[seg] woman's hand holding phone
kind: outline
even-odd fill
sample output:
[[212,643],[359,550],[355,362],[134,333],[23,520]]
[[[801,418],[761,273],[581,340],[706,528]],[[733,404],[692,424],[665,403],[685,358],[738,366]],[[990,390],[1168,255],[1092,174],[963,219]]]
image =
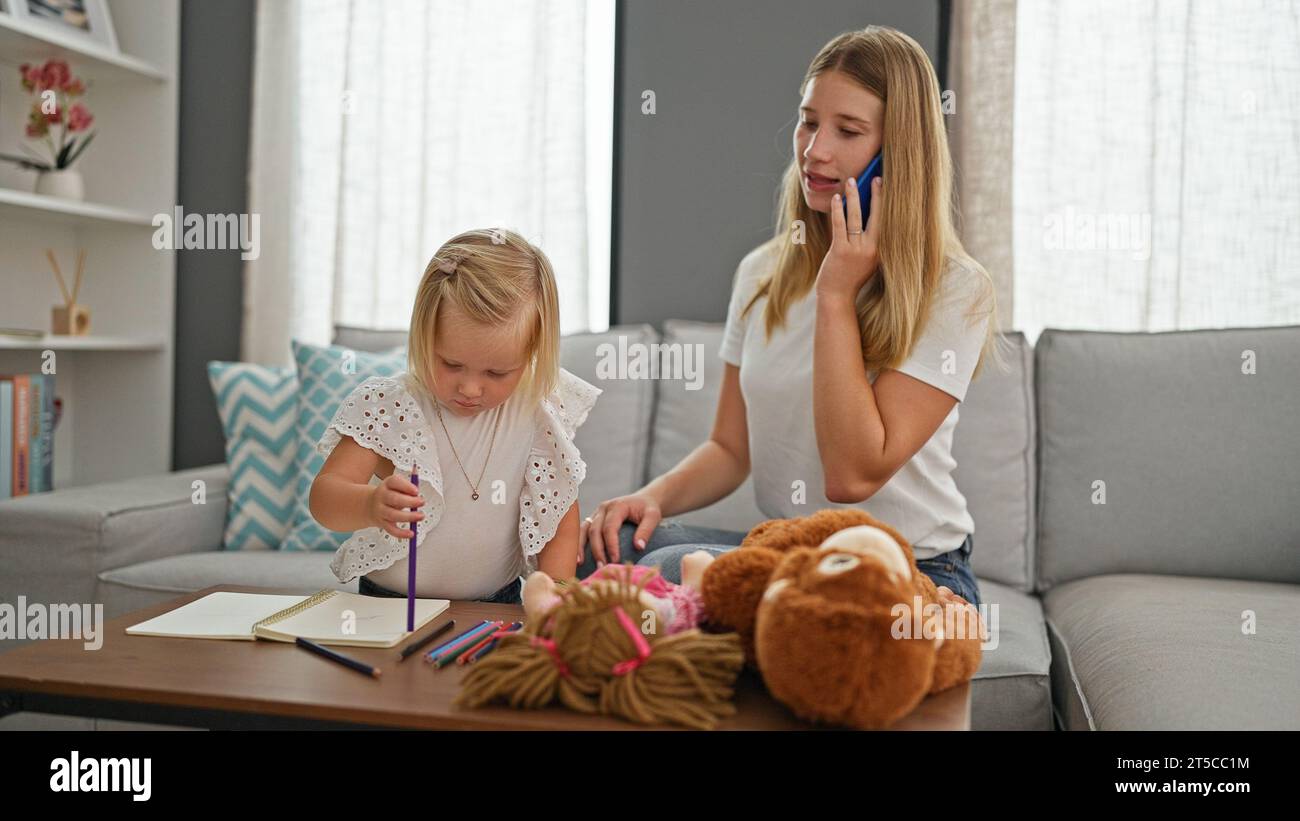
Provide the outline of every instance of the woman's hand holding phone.
[[[878,252],[879,217],[883,204],[882,178],[876,177],[872,181],[870,214],[864,227],[862,220],[862,212],[856,179],[850,178],[845,182],[845,193],[835,195],[831,204],[832,244],[820,267],[815,285],[818,296],[827,296],[855,301],[859,292],[878,270],[880,263]],[[847,217],[842,204],[848,202]]]

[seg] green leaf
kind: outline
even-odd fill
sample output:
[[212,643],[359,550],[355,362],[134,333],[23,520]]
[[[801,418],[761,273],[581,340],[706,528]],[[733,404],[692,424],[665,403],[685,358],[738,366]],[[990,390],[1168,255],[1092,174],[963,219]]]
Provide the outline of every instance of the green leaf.
[[[95,137],[95,132],[91,132],[78,144],[75,150],[71,152],[67,158],[65,163],[59,166],[61,168],[66,168],[71,166]],[[72,142],[68,147],[72,148]]]
[[25,169],[41,171],[49,171],[54,169],[47,164],[33,161],[17,155],[4,154],[0,154],[0,160],[12,162]]

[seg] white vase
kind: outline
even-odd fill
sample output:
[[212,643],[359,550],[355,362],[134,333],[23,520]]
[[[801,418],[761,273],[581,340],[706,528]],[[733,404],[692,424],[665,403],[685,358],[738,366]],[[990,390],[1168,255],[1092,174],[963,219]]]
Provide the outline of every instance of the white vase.
[[84,186],[82,177],[78,169],[63,169],[51,171],[42,171],[38,173],[35,189],[35,193],[50,196],[80,201],[84,199]]

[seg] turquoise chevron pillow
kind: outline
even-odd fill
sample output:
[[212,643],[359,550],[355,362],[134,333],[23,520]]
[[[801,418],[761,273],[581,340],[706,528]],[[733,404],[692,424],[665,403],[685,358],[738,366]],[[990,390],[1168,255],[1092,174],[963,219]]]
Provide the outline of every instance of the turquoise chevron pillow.
[[277,550],[290,528],[293,508],[296,446],[294,431],[297,418],[297,380],[293,368],[272,368],[250,363],[208,362],[208,374],[225,437],[226,460],[230,471],[227,514],[223,545],[226,550]]
[[383,353],[369,353],[335,346],[323,347],[293,341],[292,346],[299,386],[295,432],[296,452],[294,463],[294,503],[291,529],[281,545],[281,550],[336,550],[352,533],[330,531],[316,522],[309,510],[310,487],[326,458],[315,451],[315,446],[343,400],[366,379],[373,376],[395,376],[407,369],[405,348],[399,348]]

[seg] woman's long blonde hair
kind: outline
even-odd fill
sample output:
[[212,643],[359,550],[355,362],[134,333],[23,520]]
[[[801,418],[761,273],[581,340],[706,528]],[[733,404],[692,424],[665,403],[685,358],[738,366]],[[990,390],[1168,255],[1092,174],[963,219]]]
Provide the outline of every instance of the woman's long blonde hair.
[[541,250],[514,231],[499,229],[474,229],[460,233],[442,245],[427,266],[419,285],[408,336],[408,368],[411,378],[427,393],[432,395],[433,380],[432,357],[440,305],[448,300],[474,321],[488,325],[505,327],[525,340],[527,361],[519,386],[532,401],[549,395],[555,388],[559,374],[559,307],[558,290],[551,262]]
[[[965,264],[983,282],[969,316],[992,315],[975,374],[982,370],[987,353],[1000,362],[996,341],[996,298],[989,274],[965,252],[953,225],[952,170],[937,79],[927,54],[911,37],[890,28],[871,26],[842,34],[828,42],[812,61],[799,88],[801,95],[813,78],[838,70],[884,102],[884,120],[882,137],[884,200],[880,214],[879,269],[859,303],[858,313],[863,361],[868,371],[898,367],[907,359],[926,326],[932,298],[949,263]],[[765,326],[768,337],[783,324],[790,305],[809,292],[831,243],[829,216],[812,210],[804,200],[798,158],[793,156],[783,176],[774,237],[766,243],[780,249],[774,271],[763,279],[743,311],[747,313],[761,297],[766,296]],[[805,242],[793,242],[795,225],[803,225]]]

